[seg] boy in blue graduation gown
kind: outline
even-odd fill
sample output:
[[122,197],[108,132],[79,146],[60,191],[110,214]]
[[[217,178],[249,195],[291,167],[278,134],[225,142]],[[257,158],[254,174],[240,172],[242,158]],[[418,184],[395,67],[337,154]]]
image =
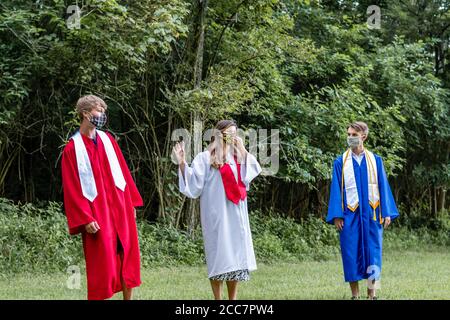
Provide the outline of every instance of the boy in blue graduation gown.
[[347,129],[349,149],[337,158],[334,162],[327,219],[327,223],[334,224],[339,231],[345,281],[350,283],[352,299],[359,299],[359,290],[358,281],[364,279],[368,280],[368,299],[376,299],[376,289],[379,283],[382,261],[382,248],[383,228],[387,228],[393,219],[397,218],[399,214],[389,185],[381,157],[364,148],[363,144],[368,135],[368,126],[363,122],[354,122]]

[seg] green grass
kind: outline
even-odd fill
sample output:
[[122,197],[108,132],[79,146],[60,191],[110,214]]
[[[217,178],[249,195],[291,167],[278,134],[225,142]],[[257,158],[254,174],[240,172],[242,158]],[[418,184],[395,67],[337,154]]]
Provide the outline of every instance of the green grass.
[[[325,261],[307,261],[295,263],[260,264],[257,271],[251,273],[251,281],[242,284],[239,289],[239,299],[348,299],[350,295],[347,284],[343,282],[342,267],[340,256],[334,259]],[[435,247],[428,249],[401,251],[390,251],[385,253],[381,285],[378,295],[381,299],[450,299],[450,250],[446,247]],[[211,299],[210,285],[207,279],[205,266],[192,267],[186,266],[149,269],[142,271],[143,284],[135,290],[134,299]],[[66,287],[67,274],[61,273],[55,274],[18,274],[11,277],[4,276],[0,277],[0,299],[85,299],[86,291],[84,273],[81,279],[82,285],[80,289],[71,290]],[[121,293],[115,295],[112,299],[121,299]],[[364,292],[366,283],[361,282],[360,285]]]

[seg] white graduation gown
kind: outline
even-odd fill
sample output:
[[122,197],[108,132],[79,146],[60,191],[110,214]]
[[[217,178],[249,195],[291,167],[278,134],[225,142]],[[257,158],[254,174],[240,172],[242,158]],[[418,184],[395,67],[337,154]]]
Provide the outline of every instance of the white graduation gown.
[[[190,166],[185,165],[184,180],[180,169],[178,169],[180,191],[189,198],[196,198],[200,196],[200,208],[201,222],[208,273],[208,278],[221,274],[233,271],[247,269],[251,271],[256,270],[256,263],[248,215],[247,200],[240,200],[237,205],[227,199],[220,172],[210,165],[210,154],[208,150],[197,154]],[[261,172],[261,168],[255,157],[248,152],[245,163],[241,163],[241,178],[248,191],[251,181]],[[232,156],[230,166],[237,179],[237,167]]]

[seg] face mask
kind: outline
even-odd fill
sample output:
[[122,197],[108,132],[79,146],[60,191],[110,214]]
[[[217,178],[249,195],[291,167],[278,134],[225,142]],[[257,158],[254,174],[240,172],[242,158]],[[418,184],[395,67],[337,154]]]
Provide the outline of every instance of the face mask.
[[223,135],[223,139],[224,143],[228,144],[232,144],[234,137],[234,135],[232,134],[228,134],[224,133]]
[[360,137],[358,136],[355,137],[351,136],[349,137],[347,137],[347,142],[349,147],[351,148],[355,148],[359,146],[361,141]]
[[96,117],[96,116],[91,115],[91,117],[90,121],[96,128],[100,128],[104,126],[106,124],[107,118],[106,114],[105,113],[101,113],[101,115]]

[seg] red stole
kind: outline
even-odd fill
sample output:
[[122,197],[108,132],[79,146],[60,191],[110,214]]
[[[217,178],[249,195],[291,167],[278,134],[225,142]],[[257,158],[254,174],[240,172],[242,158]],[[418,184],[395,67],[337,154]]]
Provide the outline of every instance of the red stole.
[[238,179],[238,182],[237,182],[232,170],[228,163],[223,164],[223,166],[219,169],[222,179],[226,196],[229,200],[236,204],[238,204],[240,200],[244,200],[247,194],[245,184],[241,181],[240,167],[241,167],[237,160],[237,156],[233,156],[237,166]]

